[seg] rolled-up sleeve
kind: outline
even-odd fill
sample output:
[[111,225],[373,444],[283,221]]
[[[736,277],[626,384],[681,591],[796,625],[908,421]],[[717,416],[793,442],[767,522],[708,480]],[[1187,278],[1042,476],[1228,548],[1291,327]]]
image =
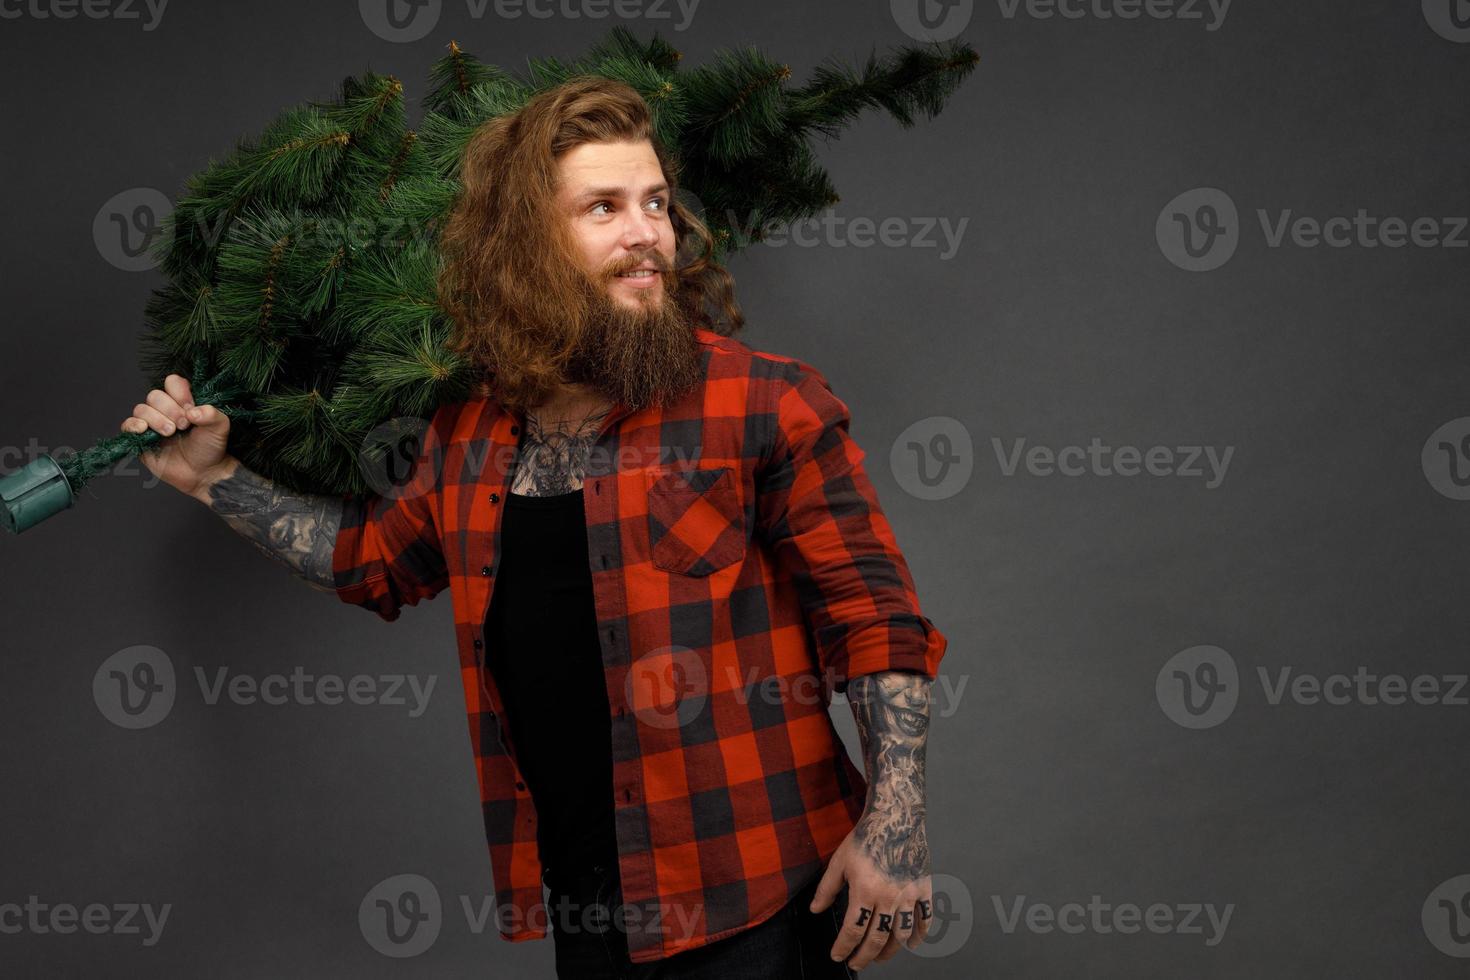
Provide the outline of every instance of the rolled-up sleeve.
[[922,613],[909,570],[862,463],[865,453],[849,435],[850,413],[821,373],[804,362],[794,361],[791,375],[775,384],[775,435],[757,480],[757,534],[772,551],[777,565],[791,576],[810,630],[822,672],[836,693],[845,693],[849,678],[889,670],[907,670],[935,678],[948,641]]
[[[416,605],[420,600],[431,599],[448,585],[449,579],[436,512],[441,496],[442,442],[432,424],[420,444],[411,477],[398,492],[387,496],[375,493],[342,494],[342,518],[334,549],[333,564],[336,591],[343,601],[371,609],[388,622],[398,619],[403,605]],[[434,418],[441,419],[443,408]]]

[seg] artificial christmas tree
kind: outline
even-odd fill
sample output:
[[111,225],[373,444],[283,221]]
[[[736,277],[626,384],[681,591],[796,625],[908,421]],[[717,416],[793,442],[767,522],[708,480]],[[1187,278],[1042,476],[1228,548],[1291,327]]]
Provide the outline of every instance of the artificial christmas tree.
[[[758,238],[765,224],[810,218],[838,198],[812,150],[813,137],[834,138],[861,110],[882,109],[908,128],[917,115],[934,117],[979,58],[965,43],[904,47],[857,70],[828,61],[805,86],[788,86],[790,70],[753,49],[721,53],[708,66],[680,71],[680,54],[656,35],[646,44],[617,27],[580,60],[530,59],[524,78],[478,61],[454,44],[434,67],[419,129],[409,130],[400,80],[371,72],[345,80],[336,99],[286,109],[263,132],[188,180],[155,250],[168,281],[147,304],[142,361],[153,388],[172,372],[190,377],[196,404],[214,404],[231,419],[229,452],[251,469],[296,491],[340,494],[366,491],[361,462],[388,449],[369,436],[388,419],[429,418],[441,403],[469,398],[478,381],[468,361],[445,348],[451,325],[436,297],[438,227],[456,199],[458,162],[469,137],[487,120],[517,110],[535,93],[582,74],[614,78],[633,86],[650,106],[659,138],[680,161],[681,183],[706,210],[702,216],[714,237],[715,261]],[[166,438],[151,431],[114,435],[60,461],[46,455],[0,481],[0,519],[16,534],[67,507],[90,478]]]

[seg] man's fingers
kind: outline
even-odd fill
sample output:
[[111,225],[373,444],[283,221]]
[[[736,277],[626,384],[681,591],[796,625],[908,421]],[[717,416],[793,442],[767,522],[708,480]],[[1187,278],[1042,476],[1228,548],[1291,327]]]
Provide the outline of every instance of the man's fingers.
[[134,407],[133,412],[134,417],[143,421],[147,426],[163,435],[171,435],[175,430],[174,423],[166,415],[150,405],[140,403]]
[[896,931],[873,958],[872,962],[877,963],[885,962],[891,959],[904,947],[904,943],[900,940]]
[[914,925],[913,931],[908,940],[907,945],[910,950],[917,949],[924,941],[932,925],[933,911],[932,893],[923,895],[915,900],[913,909]]
[[895,909],[891,936],[875,958],[875,962],[883,962],[890,959],[906,946],[916,924],[912,898],[901,898]]
[[195,425],[205,427],[216,424],[227,417],[213,405],[196,405],[186,413],[190,421]]
[[874,906],[870,903],[868,907],[872,908],[871,917],[864,935],[856,951],[847,962],[853,970],[860,970],[866,966],[885,949],[893,935],[896,916],[894,906]]
[[169,374],[164,381],[164,389],[178,404],[181,408],[186,410],[194,405],[190,381],[179,374]]
[[844,883],[841,867],[835,857],[827,866],[818,884],[809,908],[811,912],[821,912],[834,901],[840,893]]
[[[874,902],[866,896],[858,898],[850,887],[847,906],[841,927],[832,949],[832,958],[839,961],[846,960],[857,950],[861,953],[863,945],[876,919]],[[856,968],[856,961],[848,964]]]
[[153,389],[147,394],[146,401],[147,405],[157,410],[181,429],[187,426],[188,420],[183,409],[171,395],[160,389]]
[[848,908],[841,927],[832,947],[830,955],[833,960],[845,961],[853,950],[857,948],[867,932],[867,918],[863,919],[863,925],[858,925],[856,920],[859,914],[859,906],[849,900]]

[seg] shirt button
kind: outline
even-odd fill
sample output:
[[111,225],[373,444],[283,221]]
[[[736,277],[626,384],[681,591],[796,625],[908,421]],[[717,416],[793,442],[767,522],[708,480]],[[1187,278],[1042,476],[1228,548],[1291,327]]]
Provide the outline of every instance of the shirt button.
[[525,784],[521,781],[517,781],[515,785],[518,790],[525,790]]
[[474,639],[473,645],[476,650],[481,649],[483,645],[482,640],[478,639]]
[[510,429],[510,434],[515,435],[519,433],[519,427],[516,425],[512,425]]
[[489,494],[489,499],[492,503],[496,503],[500,500],[498,493],[494,492]]
[[491,573],[491,568],[488,564],[484,566],[482,566],[481,573],[484,576],[489,576]]

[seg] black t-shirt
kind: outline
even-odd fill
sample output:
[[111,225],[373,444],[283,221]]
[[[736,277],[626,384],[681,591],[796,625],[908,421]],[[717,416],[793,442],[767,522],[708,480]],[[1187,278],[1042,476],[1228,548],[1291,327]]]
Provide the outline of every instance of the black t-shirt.
[[617,853],[613,819],[612,759],[609,705],[597,629],[582,490],[554,496],[508,495],[502,519],[500,565],[486,622],[487,662],[503,697],[510,737],[538,814],[538,840],[543,866],[561,869],[585,868],[597,863],[616,866]]

